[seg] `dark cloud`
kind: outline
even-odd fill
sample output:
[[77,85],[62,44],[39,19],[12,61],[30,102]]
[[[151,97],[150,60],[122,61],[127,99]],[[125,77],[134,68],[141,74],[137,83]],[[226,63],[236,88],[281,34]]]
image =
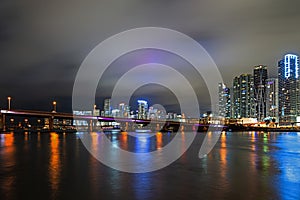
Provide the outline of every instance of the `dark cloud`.
[[271,76],[275,76],[277,62],[286,52],[300,53],[299,25],[300,17],[299,8],[300,4],[299,0],[264,0],[240,1],[234,0],[220,1],[216,0],[162,1],[130,0],[126,1],[122,0],[111,1],[107,0],[99,1],[90,0],[84,1],[67,1],[63,0],[45,1],[28,1],[2,0],[0,6],[0,59],[1,63],[0,96],[0,107],[6,107],[6,96],[10,95],[14,97],[14,106],[19,107],[46,109],[50,108],[47,102],[58,99],[65,105],[60,109],[70,110],[72,87],[76,73],[85,56],[100,42],[112,35],[131,28],[147,26],[156,26],[170,28],[180,31],[192,37],[205,47],[214,59],[220,70],[226,83],[231,84],[232,78],[241,73],[252,71],[252,66],[260,64],[268,65]]

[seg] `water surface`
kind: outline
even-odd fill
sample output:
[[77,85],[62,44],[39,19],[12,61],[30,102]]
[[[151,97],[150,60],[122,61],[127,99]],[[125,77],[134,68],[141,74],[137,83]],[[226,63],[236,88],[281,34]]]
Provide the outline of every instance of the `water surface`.
[[[195,140],[187,152],[170,166],[155,172],[140,174],[133,174],[116,171],[100,163],[87,151],[79,138],[79,134],[33,133],[22,133],[0,134],[0,199],[123,199],[240,199],[300,199],[300,133],[271,133],[243,132],[239,133],[230,133],[222,134],[218,142],[212,152],[202,159],[198,159],[198,153],[205,133],[198,133]],[[134,152],[148,152],[161,148],[174,137],[174,133],[159,133],[141,140],[124,133],[107,134],[114,144]],[[95,140],[99,139],[98,133],[90,133]],[[179,133],[184,140],[184,133]]]

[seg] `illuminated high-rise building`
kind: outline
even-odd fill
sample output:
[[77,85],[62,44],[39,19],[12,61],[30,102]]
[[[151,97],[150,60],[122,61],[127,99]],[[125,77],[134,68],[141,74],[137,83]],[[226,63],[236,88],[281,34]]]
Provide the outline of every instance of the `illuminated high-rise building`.
[[255,102],[254,93],[254,87],[253,76],[250,74],[243,74],[238,77],[235,77],[233,81],[232,96],[232,117],[235,118],[255,118],[256,116]]
[[111,112],[111,117],[117,118],[115,117],[120,117],[120,110],[118,109],[112,109]]
[[105,99],[104,102],[104,116],[111,116],[112,112],[111,103],[111,99]]
[[260,65],[254,67],[253,75],[254,81],[254,93],[256,109],[256,113],[258,121],[263,121],[266,116],[266,81],[268,77],[267,67],[262,65]]
[[144,100],[138,100],[138,113],[137,118],[140,119],[147,119],[148,106],[148,102]]
[[292,54],[286,54],[283,59],[278,62],[278,70],[279,92],[279,115],[281,124],[290,124],[296,121],[298,115],[300,117],[300,113],[299,111],[300,107],[299,82],[299,56]]
[[278,79],[276,78],[270,78],[266,80],[266,117],[270,119],[275,119],[277,122],[279,118],[278,115],[279,101],[278,96],[279,98],[278,91],[279,93],[278,86]]
[[158,119],[158,109],[157,109],[153,107],[149,107],[148,114],[148,119]]
[[119,112],[120,110],[119,115],[118,117],[127,118],[131,117],[130,116],[130,108],[127,104],[123,103],[120,103],[119,106]]
[[219,83],[218,87],[219,89],[219,97],[218,112],[219,116],[226,118],[230,118],[231,116],[231,104],[230,93],[230,89],[223,83]]
[[126,112],[125,108],[125,104],[124,103],[120,103],[119,106],[119,116],[117,117],[124,117],[124,116]]

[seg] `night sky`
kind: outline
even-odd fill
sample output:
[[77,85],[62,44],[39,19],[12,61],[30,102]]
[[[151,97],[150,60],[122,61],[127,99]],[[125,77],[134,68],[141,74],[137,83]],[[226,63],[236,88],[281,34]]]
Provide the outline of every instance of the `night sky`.
[[[293,53],[300,54],[300,0],[253,0],[249,1],[241,0],[189,0],[185,1],[179,0],[147,0],[67,1],[63,0],[41,1],[34,0],[30,1],[1,0],[0,7],[0,58],[1,62],[0,95],[0,108],[7,108],[7,96],[12,96],[12,108],[19,109],[31,109],[50,110],[52,101],[56,99],[58,111],[71,112],[72,90],[76,74],[83,60],[94,47],[102,41],[111,36],[125,30],[139,27],[154,26],[173,29],[188,35],[204,46],[217,64],[226,84],[231,85],[233,77],[243,73],[251,73],[255,65],[263,64],[269,66],[269,73],[271,77],[276,76],[277,63],[285,53]],[[157,86],[148,86],[136,92],[134,98],[143,95],[150,100],[152,104],[161,102],[172,107],[178,101],[169,99],[173,94],[165,88]],[[108,71],[107,76],[99,86],[96,99],[98,105],[102,106],[102,99],[108,96],[113,83],[118,75]],[[196,80],[193,84],[201,100],[200,105],[202,110],[209,109],[209,100],[200,97],[207,92],[206,88],[200,77],[191,77]],[[116,61],[111,69],[118,69],[126,63],[135,63],[128,54],[125,62]],[[166,55],[161,61],[168,63],[170,55]],[[146,54],[151,52],[144,51],[139,54]],[[187,66],[187,75],[191,72]],[[163,55],[159,51],[156,55]]]

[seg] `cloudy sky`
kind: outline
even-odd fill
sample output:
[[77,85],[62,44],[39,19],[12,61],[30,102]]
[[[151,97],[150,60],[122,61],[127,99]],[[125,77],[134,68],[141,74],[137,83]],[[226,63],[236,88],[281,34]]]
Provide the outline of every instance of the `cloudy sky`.
[[[100,42],[113,35],[125,30],[140,27],[153,26],[169,28],[185,33],[203,45],[217,64],[226,84],[231,85],[233,77],[243,73],[251,73],[253,66],[263,64],[268,66],[270,76],[276,76],[276,68],[277,62],[286,53],[295,53],[300,54],[300,22],[299,0],[227,0],[223,1],[215,0],[113,0],[97,1],[93,0],[79,1],[54,0],[50,1],[25,0],[21,1],[11,0],[2,0],[0,4],[0,59],[1,63],[0,94],[0,108],[7,107],[6,96],[13,96],[12,104],[14,108],[49,110],[53,99],[58,100],[58,109],[65,111],[71,111],[72,89],[76,74],[82,62],[89,52]],[[107,89],[101,87],[97,93],[100,99],[107,94]],[[209,104],[204,99],[201,105],[205,110]],[[157,89],[158,96],[162,90]],[[153,88],[149,90],[153,96]]]

